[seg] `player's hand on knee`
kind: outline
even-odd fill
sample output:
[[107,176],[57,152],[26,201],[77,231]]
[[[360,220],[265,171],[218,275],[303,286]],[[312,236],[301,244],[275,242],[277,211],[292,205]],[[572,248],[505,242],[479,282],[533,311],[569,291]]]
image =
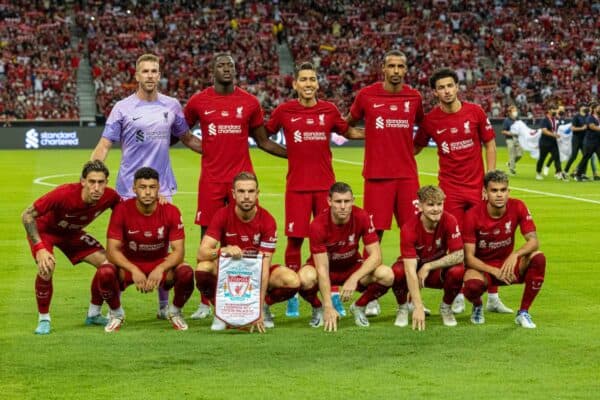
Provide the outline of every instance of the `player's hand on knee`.
[[36,260],[40,274],[41,274],[47,277],[51,276],[55,266],[55,259],[54,255],[47,250],[43,248],[36,252]]
[[428,276],[430,271],[429,266],[429,264],[424,264],[419,270],[417,273],[418,281],[420,288],[424,288],[425,286],[425,282]]
[[332,307],[324,307],[323,317],[324,325],[324,331],[329,332],[337,332],[337,322],[339,315],[336,310]]
[[162,279],[163,275],[163,270],[157,267],[149,274],[146,280],[146,291],[149,292],[154,290],[160,283]]

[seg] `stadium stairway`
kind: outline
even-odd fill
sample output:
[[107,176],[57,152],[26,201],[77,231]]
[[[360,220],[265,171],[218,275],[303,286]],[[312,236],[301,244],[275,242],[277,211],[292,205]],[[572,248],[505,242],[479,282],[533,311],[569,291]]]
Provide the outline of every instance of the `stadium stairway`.
[[89,59],[86,54],[81,60],[79,65],[77,77],[77,95],[79,102],[80,122],[87,125],[91,122],[95,122],[96,111],[95,90],[92,78]]
[[279,60],[279,71],[280,75],[293,75],[294,71],[294,62],[293,57],[289,48],[286,41],[283,43],[277,45],[277,49]]

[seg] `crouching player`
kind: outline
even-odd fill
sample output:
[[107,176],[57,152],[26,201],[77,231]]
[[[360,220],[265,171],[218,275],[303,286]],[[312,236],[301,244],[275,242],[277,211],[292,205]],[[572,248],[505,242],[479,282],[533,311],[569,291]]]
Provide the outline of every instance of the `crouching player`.
[[174,297],[168,311],[168,319],[176,330],[187,330],[188,326],[182,315],[181,310],[193,292],[193,270],[188,264],[184,264],[184,228],[180,212],[177,207],[170,203],[158,204],[159,174],[152,168],[144,167],[135,171],[133,187],[136,197],[122,202],[115,209],[111,217],[108,229],[107,257],[109,262],[100,266],[96,273],[97,283],[102,296],[110,308],[109,320],[105,328],[106,332],[119,331],[124,319],[124,314],[120,299],[120,292],[133,283],[137,290],[143,293],[151,292],[160,286],[167,291],[174,286]]
[[393,290],[399,306],[395,322],[395,326],[404,327],[408,325],[408,313],[407,290],[415,307],[412,316],[412,329],[425,330],[425,313],[420,291],[422,287],[444,289],[443,300],[439,308],[444,326],[456,326],[457,323],[451,308],[452,302],[462,287],[464,271],[463,260],[464,253],[461,233],[456,218],[444,210],[445,193],[438,187],[429,185],[419,189],[417,194],[420,213],[414,216],[403,225],[401,231],[401,258],[393,265],[394,281]]
[[[49,334],[51,330],[49,310],[53,292],[53,276],[55,267],[54,246],[58,247],[69,259],[73,265],[83,261],[97,268],[106,260],[105,251],[98,241],[83,230],[89,224],[108,208],[114,208],[120,201],[119,195],[112,189],[107,187],[109,172],[103,162],[97,160],[88,162],[83,167],[80,182],[61,185],[38,199],[22,213],[22,220],[32,253],[37,264],[38,271],[35,282],[35,292],[39,315],[35,333],[42,335]],[[101,314],[102,297],[92,285],[92,296],[85,325],[106,325],[107,321]]]
[[[266,328],[274,328],[273,316],[270,311],[270,305],[287,300],[296,294],[300,285],[299,277],[294,271],[278,264],[271,265],[272,259],[277,240],[275,220],[269,212],[257,204],[259,192],[257,177],[249,172],[242,172],[233,178],[233,203],[220,209],[213,217],[203,238],[198,251],[198,265],[195,273],[197,289],[214,304],[218,269],[217,263],[220,252],[238,259],[246,255],[262,254],[262,284],[261,291],[262,315],[254,325],[259,332],[264,332]],[[226,329],[226,323],[215,316],[210,330],[217,331]],[[216,250],[220,242],[220,250]]]
[[[464,232],[466,270],[464,278],[464,293],[466,298],[473,303],[471,322],[475,324],[483,324],[485,320],[482,307],[481,296],[488,285],[510,285],[516,283],[525,283],[525,288],[515,322],[525,328],[536,328],[528,312],[544,281],[546,262],[544,254],[538,250],[539,244],[536,233],[536,228],[531,215],[523,202],[516,199],[509,199],[508,177],[503,171],[490,171],[485,175],[484,186],[487,196],[487,201],[469,211],[466,218]],[[514,251],[514,243],[517,226],[526,241],[520,248]]]
[[[381,264],[382,258],[377,234],[369,216],[364,210],[353,205],[354,199],[351,187],[344,182],[335,182],[329,190],[328,199],[329,209],[316,217],[310,224],[309,233],[310,248],[312,256],[307,264],[300,270],[301,289],[300,294],[313,306],[313,315],[309,325],[316,327],[324,325],[325,331],[337,331],[338,314],[333,305],[331,298],[331,285],[341,286],[340,293],[342,301],[348,301],[356,290],[364,292],[358,300],[350,306],[356,325],[363,327],[370,326],[365,311],[367,304],[385,294],[393,282],[393,274],[390,268]],[[364,261],[360,258],[359,242],[362,238],[368,256]],[[324,304],[316,297],[319,289]]]

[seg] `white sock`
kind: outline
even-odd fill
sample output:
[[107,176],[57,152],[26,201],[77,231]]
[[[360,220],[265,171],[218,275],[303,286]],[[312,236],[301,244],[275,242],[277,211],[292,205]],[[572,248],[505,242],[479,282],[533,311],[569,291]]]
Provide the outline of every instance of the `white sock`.
[[101,305],[97,305],[90,303],[88,310],[87,316],[89,317],[93,317],[101,314]]
[[460,299],[464,300],[464,295],[463,293],[459,293],[455,298],[455,300],[457,299],[461,300]]
[[117,317],[123,317],[124,315],[124,311],[122,307],[117,308],[119,309],[112,309],[110,310],[110,314]]
[[177,307],[173,304],[172,304],[170,305],[169,306],[169,313],[173,315],[179,314],[181,312],[181,308]]
[[45,320],[50,321],[51,321],[50,314],[48,313],[39,313],[38,320],[39,321]]
[[488,293],[488,301],[497,301],[499,300],[499,296],[498,293]]

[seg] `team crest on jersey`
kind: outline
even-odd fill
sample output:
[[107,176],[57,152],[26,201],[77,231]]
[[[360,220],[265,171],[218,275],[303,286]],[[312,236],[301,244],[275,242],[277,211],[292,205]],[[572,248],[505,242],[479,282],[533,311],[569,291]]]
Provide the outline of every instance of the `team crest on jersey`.
[[240,119],[243,118],[243,106],[240,106],[236,108],[236,118]]
[[228,274],[224,289],[225,289],[225,296],[231,300],[237,300],[237,301],[246,299],[250,297],[252,289],[251,278],[250,274],[246,275],[236,274]]
[[393,104],[394,105],[390,105],[389,109],[392,111],[397,111],[398,109],[397,105]]
[[349,235],[348,239],[348,243],[351,245],[353,245],[355,241],[355,235],[354,233],[350,235]]
[[470,121],[466,121],[464,124],[464,132],[465,134],[469,134],[471,133],[470,126]]
[[505,223],[505,232],[506,234],[510,234],[512,231],[512,221],[509,221]]
[[162,226],[157,229],[157,238],[159,239],[163,239],[164,237],[164,226]]
[[260,240],[261,236],[260,233],[256,233],[253,237],[253,243],[254,245],[258,245],[260,244]]
[[319,114],[318,118],[319,120],[319,124],[320,126],[324,126],[325,124],[325,115],[323,114]]
[[409,113],[410,111],[410,101],[405,101],[404,104],[404,111],[405,113]]

